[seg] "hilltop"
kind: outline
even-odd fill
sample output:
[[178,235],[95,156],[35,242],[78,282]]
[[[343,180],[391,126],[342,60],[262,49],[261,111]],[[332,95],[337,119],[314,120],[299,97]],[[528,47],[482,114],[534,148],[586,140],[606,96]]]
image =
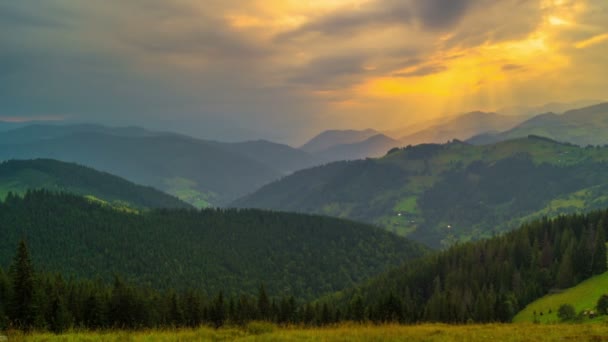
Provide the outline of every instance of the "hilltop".
[[41,189],[57,192],[68,192],[107,202],[113,205],[122,206],[128,206],[134,208],[191,208],[188,204],[174,197],[150,187],[138,185],[116,176],[72,163],[67,163],[49,159],[38,159],[34,160],[12,160],[0,163],[0,199],[4,199],[9,192],[18,195],[24,195],[28,190]]

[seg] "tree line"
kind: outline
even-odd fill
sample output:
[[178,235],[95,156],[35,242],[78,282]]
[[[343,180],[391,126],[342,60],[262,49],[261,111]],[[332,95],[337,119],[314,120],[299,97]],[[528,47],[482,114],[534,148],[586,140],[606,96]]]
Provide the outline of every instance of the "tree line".
[[302,303],[292,296],[270,297],[263,284],[256,295],[227,296],[221,291],[214,296],[206,296],[202,291],[194,289],[179,291],[172,289],[161,291],[148,287],[134,285],[117,277],[109,284],[100,280],[66,280],[61,275],[36,271],[25,242],[21,241],[8,272],[0,271],[0,330],[11,328],[25,331],[44,330],[59,333],[71,328],[92,329],[130,329],[196,327],[206,325],[218,328],[226,324],[243,325],[252,321],[265,321],[280,324],[298,324],[321,325],[339,321],[340,317],[325,304]]
[[584,215],[577,214],[558,217],[552,220],[546,218],[525,224],[520,229],[492,239],[458,245],[447,250],[416,261],[412,261],[361,286],[340,292],[327,300],[330,304],[344,310],[357,320],[390,321],[409,323],[425,321],[459,323],[470,322],[509,322],[515,314],[531,302],[547,294],[552,290],[568,288],[592,276],[606,272],[607,268],[606,245],[606,236],[608,229],[608,211],[599,211]]

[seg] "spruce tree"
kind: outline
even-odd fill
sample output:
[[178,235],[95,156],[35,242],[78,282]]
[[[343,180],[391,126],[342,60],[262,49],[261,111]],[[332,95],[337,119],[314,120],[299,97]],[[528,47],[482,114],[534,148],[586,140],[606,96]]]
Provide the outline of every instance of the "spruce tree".
[[564,254],[560,263],[559,268],[557,275],[557,286],[561,288],[567,288],[573,285],[574,281],[573,256],[573,244],[571,244],[566,250]]
[[222,327],[226,319],[226,309],[225,309],[223,293],[220,291],[218,295],[215,300],[214,300],[210,309],[210,318],[213,324],[216,329]]
[[258,298],[258,306],[259,318],[263,320],[267,320],[270,318],[271,304],[268,296],[265,289],[264,285],[261,285],[260,288]]
[[598,226],[596,235],[594,252],[593,257],[592,272],[594,275],[601,274],[607,271],[607,260],[606,239],[606,235],[601,223]]
[[0,267],[0,330],[5,329],[8,324],[8,317],[6,316],[6,312],[7,308],[6,307],[9,297],[9,290],[10,286],[8,277]]
[[9,316],[13,326],[19,329],[28,331],[34,327],[36,317],[35,292],[35,277],[33,268],[25,241],[21,240],[12,264],[10,268],[10,274],[12,281],[12,297],[9,306]]
[[50,330],[55,333],[62,333],[70,327],[72,319],[66,307],[65,303],[63,299],[60,295],[56,293],[51,303],[51,318],[49,323],[50,325]]

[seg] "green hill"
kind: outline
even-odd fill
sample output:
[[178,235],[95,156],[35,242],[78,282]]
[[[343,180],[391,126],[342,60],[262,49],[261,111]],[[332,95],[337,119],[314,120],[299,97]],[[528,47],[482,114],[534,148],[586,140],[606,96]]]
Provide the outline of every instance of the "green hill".
[[35,263],[45,271],[60,272],[66,277],[100,277],[109,281],[115,273],[139,284],[146,284],[158,288],[197,288],[213,295],[222,289],[225,294],[256,293],[261,283],[266,285],[269,293],[291,295],[307,299],[350,286],[410,259],[425,254],[427,249],[418,244],[371,226],[338,219],[297,214],[268,212],[256,210],[205,210],[163,209],[134,213],[118,211],[70,194],[54,194],[42,191],[27,193],[24,198],[9,196],[0,206],[0,265],[6,269],[21,238],[25,238],[30,248],[35,251]]
[[[528,323],[532,322],[549,323],[559,323],[560,321],[557,315],[558,309],[561,305],[568,304],[573,305],[577,313],[587,310],[591,310],[596,311],[596,304],[601,295],[608,294],[608,272],[591,278],[573,287],[558,293],[547,295],[529,304],[513,318],[513,322],[518,323]],[[604,316],[593,319],[584,318],[583,322],[606,322],[608,318]]]
[[47,159],[38,159],[34,160],[12,160],[0,163],[0,199],[4,199],[10,191],[14,194],[23,194],[32,189],[44,189],[56,192],[68,192],[97,199],[114,205],[121,206],[125,205],[134,208],[187,208],[191,206],[176,198],[150,187],[140,186],[116,176],[72,163],[68,163]]
[[398,234],[435,246],[447,246],[457,240],[466,241],[489,237],[516,227],[526,220],[542,217],[608,207],[608,198],[604,191],[608,185],[608,175],[605,171],[608,159],[608,148],[584,148],[534,136],[489,145],[476,146],[457,141],[443,145],[427,144],[396,149],[383,158],[335,163],[298,172],[266,186],[254,193],[233,203],[236,207],[249,207],[322,214],[374,223]]
[[[453,323],[476,322],[510,322],[517,313],[529,304],[551,292],[569,288],[596,275],[602,275],[580,285],[575,292],[578,299],[592,297],[597,300],[605,287],[607,265],[606,240],[608,229],[608,210],[582,215],[577,214],[558,217],[552,220],[544,219],[527,223],[518,229],[491,239],[458,245],[439,253],[406,263],[402,266],[375,278],[360,286],[337,293],[321,300],[331,307],[338,307],[342,312],[346,312],[355,320],[360,320],[366,315],[375,321],[420,322],[424,321]],[[580,300],[581,307],[589,307],[589,302]],[[563,295],[575,294],[568,289]],[[555,313],[557,302],[551,305]],[[542,306],[542,311],[550,308]]]

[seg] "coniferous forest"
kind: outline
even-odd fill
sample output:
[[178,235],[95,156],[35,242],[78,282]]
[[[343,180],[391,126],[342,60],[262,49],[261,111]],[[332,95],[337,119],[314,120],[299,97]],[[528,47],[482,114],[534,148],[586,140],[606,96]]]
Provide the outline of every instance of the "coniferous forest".
[[42,269],[60,273],[67,278],[99,278],[110,282],[116,274],[131,282],[159,289],[174,288],[178,289],[197,288],[210,295],[222,289],[227,295],[254,294],[262,283],[267,284],[269,291],[278,295],[291,295],[308,300],[349,287],[411,259],[428,253],[428,248],[375,227],[355,222],[317,216],[256,210],[216,209],[163,209],[135,212],[118,209],[66,193],[57,194],[41,190],[27,192],[23,197],[9,195],[0,206],[0,265],[8,267],[15,245],[24,238],[32,250],[33,261]]
[[[531,222],[508,234],[488,240],[455,246],[443,252],[422,257],[359,286],[316,300],[306,300],[293,296],[274,296],[261,282],[255,293],[235,295],[219,291],[213,293],[202,287],[181,288],[167,287],[161,290],[127,281],[117,274],[110,282],[102,279],[68,278],[42,269],[31,260],[38,251],[29,249],[25,241],[19,242],[7,271],[0,271],[0,327],[12,327],[25,330],[46,329],[57,332],[74,327],[91,329],[114,328],[127,329],[208,325],[218,327],[227,324],[240,325],[253,320],[287,324],[324,325],[343,321],[416,323],[421,322],[509,322],[516,312],[530,302],[554,289],[566,288],[592,276],[607,271],[606,236],[608,228],[608,211],[599,211],[584,215],[573,215]],[[35,196],[57,198],[42,192],[25,197],[31,201]]]

